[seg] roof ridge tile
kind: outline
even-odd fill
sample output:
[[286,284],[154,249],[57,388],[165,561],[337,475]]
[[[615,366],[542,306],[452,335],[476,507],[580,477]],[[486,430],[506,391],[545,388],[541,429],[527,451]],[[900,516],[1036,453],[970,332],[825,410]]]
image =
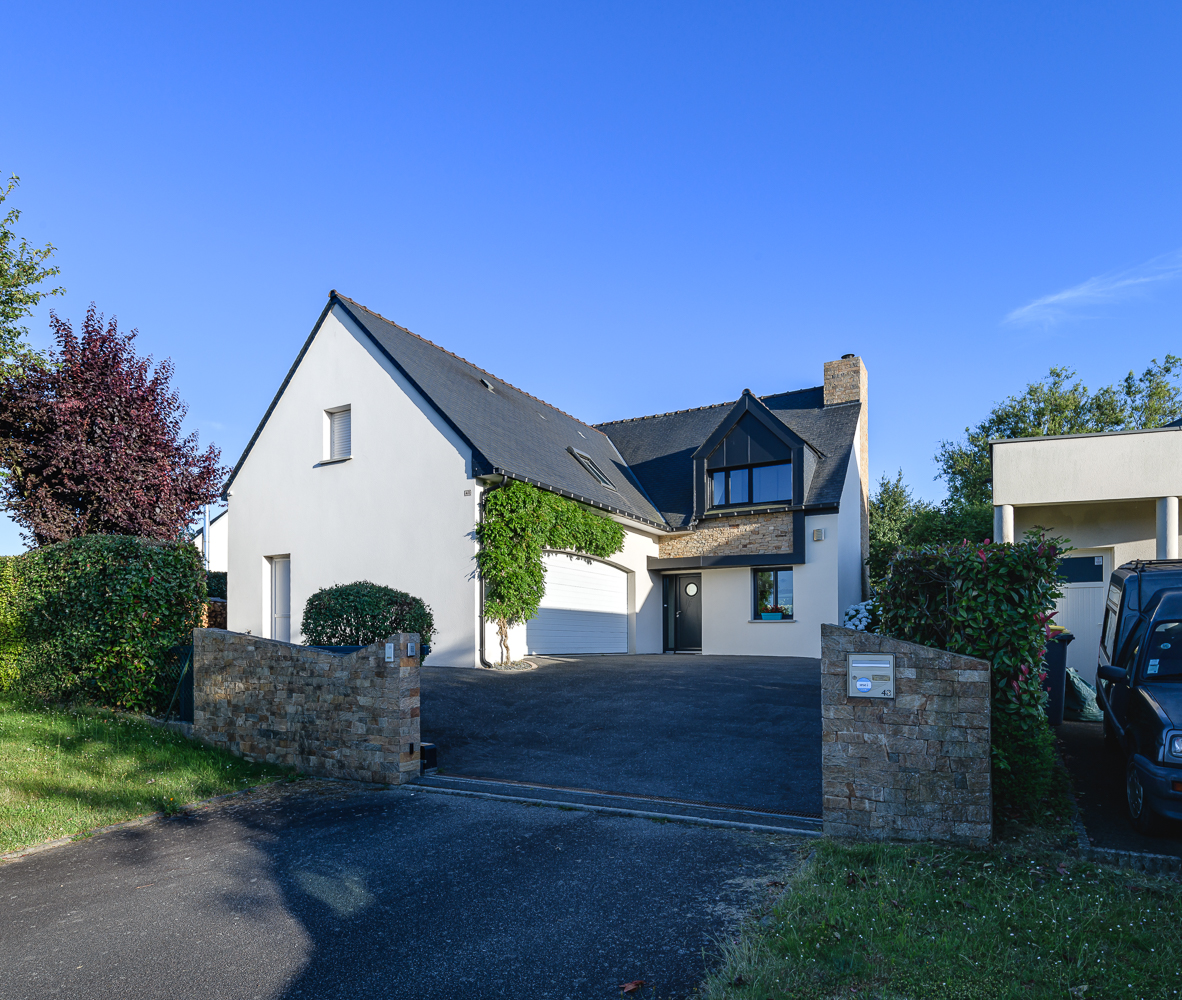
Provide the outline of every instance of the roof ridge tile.
[[736,401],[729,401],[720,403],[703,405],[703,406],[670,411],[630,418],[622,418],[610,421],[605,421],[593,426],[600,427],[616,424],[632,423],[656,418],[703,411],[723,407],[733,406]]
[[[630,423],[663,417],[703,411],[716,408],[733,406],[737,400],[676,410],[630,418],[621,418],[616,420],[606,421],[593,425],[597,428],[617,424]],[[824,388],[822,385],[761,395],[756,397],[762,401],[771,398],[815,391]]]

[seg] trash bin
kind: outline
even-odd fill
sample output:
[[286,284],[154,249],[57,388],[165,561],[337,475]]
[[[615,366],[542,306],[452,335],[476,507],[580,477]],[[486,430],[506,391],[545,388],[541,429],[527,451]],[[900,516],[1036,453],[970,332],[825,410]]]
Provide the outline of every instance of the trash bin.
[[420,743],[420,774],[432,774],[436,773],[437,767],[437,748],[435,744],[431,743]]
[[1046,676],[1043,682],[1043,688],[1048,692],[1049,698],[1047,709],[1049,725],[1058,726],[1062,724],[1064,716],[1067,647],[1075,638],[1072,633],[1065,631],[1053,637],[1047,642],[1044,665]]

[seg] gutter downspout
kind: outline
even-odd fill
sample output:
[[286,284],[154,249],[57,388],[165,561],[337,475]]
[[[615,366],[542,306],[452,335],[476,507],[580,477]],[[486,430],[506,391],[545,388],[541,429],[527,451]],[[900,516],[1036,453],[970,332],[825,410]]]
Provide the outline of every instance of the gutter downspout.
[[[479,649],[478,654],[481,667],[493,669],[494,665],[489,662],[486,657],[486,636],[487,624],[485,616],[485,581],[477,568],[477,574],[479,582]],[[479,505],[479,523],[483,525],[485,518],[485,506],[488,493],[503,486],[506,478],[502,477],[501,483],[495,486],[482,488]]]

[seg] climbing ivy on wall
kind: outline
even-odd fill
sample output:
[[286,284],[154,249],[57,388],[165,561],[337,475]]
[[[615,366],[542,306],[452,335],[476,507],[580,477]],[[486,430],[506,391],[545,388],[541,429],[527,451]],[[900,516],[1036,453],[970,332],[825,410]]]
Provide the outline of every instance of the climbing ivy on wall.
[[476,533],[481,546],[477,561],[485,587],[485,614],[497,622],[502,664],[509,660],[508,629],[535,616],[545,591],[545,572],[542,560],[542,549],[567,550],[605,558],[622,550],[625,532],[619,524],[572,501],[522,482],[511,481],[489,493],[485,501],[485,516]]

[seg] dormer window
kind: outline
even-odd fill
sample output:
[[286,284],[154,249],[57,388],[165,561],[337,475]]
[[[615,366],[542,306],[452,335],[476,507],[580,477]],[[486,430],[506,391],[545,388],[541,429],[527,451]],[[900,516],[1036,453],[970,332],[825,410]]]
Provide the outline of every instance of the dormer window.
[[573,448],[567,448],[568,452],[603,486],[614,491],[615,488],[611,481],[590,456]]
[[777,502],[792,503],[792,466],[789,461],[759,466],[749,466],[711,472],[711,507],[734,506]]
[[801,438],[781,419],[747,390],[693,455],[695,478],[695,514],[700,517],[712,510],[718,512],[772,504],[793,505],[802,503],[809,490],[813,468],[820,453]]

